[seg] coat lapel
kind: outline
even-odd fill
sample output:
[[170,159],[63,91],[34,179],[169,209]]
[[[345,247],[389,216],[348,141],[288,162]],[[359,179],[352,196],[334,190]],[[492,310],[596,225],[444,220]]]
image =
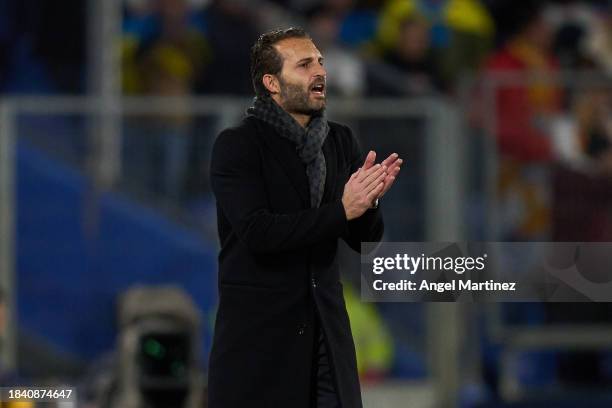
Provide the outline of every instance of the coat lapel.
[[301,198],[306,208],[310,208],[310,198],[309,185],[304,164],[301,161],[295,149],[295,145],[289,140],[279,135],[273,127],[266,124],[261,121],[256,119],[262,138],[269,149],[273,154],[288,177]]

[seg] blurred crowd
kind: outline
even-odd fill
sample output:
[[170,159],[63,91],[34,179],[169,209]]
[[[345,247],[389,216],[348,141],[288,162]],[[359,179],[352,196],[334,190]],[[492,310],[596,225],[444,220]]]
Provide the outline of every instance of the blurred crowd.
[[[519,75],[518,83],[497,87],[494,107],[484,88],[474,92],[468,108],[474,125],[496,134],[501,154],[522,163],[591,159],[599,172],[612,172],[612,155],[609,151],[611,98],[609,89],[596,85],[570,93],[567,88],[576,84],[549,80],[565,70],[588,70],[612,76],[612,6],[609,1],[529,0],[518,3],[505,0],[127,0],[123,4],[121,48],[121,82],[124,95],[186,96],[191,95],[253,95],[249,69],[249,48],[260,33],[274,28],[293,25],[305,26],[324,55],[327,73],[329,97],[449,97],[460,106],[466,102],[459,99],[466,78],[481,78],[501,73]],[[50,0],[0,1],[0,91],[7,93],[84,93],[88,90],[87,2],[68,0],[60,7]],[[128,184],[178,200],[202,190],[208,146],[196,134],[215,132],[214,124],[181,114],[154,117],[145,122],[139,118],[126,125],[124,152],[136,166],[127,170]],[[511,225],[521,224],[519,235],[535,237],[550,224],[542,214],[548,211],[539,191],[516,182],[519,171],[512,161],[501,164],[501,192],[518,196],[522,206],[527,206],[536,219],[508,220]],[[146,144],[137,136],[147,134]],[[488,123],[493,113],[497,123]],[[538,179],[537,171],[527,177]]]
[[[543,69],[550,63],[550,69],[592,67],[612,72],[612,55],[610,35],[610,4],[606,1],[544,1],[529,0],[520,4],[507,0],[125,0],[123,4],[122,46],[123,86],[125,94],[219,94],[252,95],[249,71],[249,48],[260,33],[273,28],[294,25],[306,27],[326,58],[331,93],[338,95],[415,95],[431,93],[452,93],[462,75],[484,69]],[[63,93],[86,92],[87,3],[74,0],[68,0],[60,6],[49,0],[33,0],[21,2],[2,0],[0,4],[0,88],[3,92],[18,93],[33,91]]]
[[[491,132],[497,135],[500,152],[511,159],[501,163],[500,190],[509,206],[520,206],[520,219],[516,219],[512,207],[505,212],[509,217],[505,222],[514,229],[505,236],[514,239],[539,237],[550,231],[551,208],[545,197],[549,195],[537,180],[542,178],[538,170],[524,169],[523,163],[549,162],[556,159],[592,157],[603,172],[612,167],[612,157],[607,152],[609,132],[610,91],[597,86],[577,93],[562,92],[566,84],[546,82],[554,75],[565,70],[593,70],[606,75],[612,73],[612,16],[610,3],[565,1],[560,2],[524,1],[519,7],[512,1],[444,0],[325,0],[263,1],[217,0],[194,2],[183,0],[126,1],[122,41],[123,89],[125,94],[183,96],[197,94],[252,95],[249,71],[249,48],[259,33],[279,26],[298,25],[306,27],[324,55],[330,97],[456,97],[465,78],[506,73],[517,73],[520,86],[498,86],[495,99],[497,122]],[[203,161],[185,156],[195,142],[185,137],[195,125],[190,118],[183,116],[158,120],[146,134],[157,133],[160,147],[148,156],[155,157],[162,150],[165,165],[151,178],[159,184],[158,191],[175,198],[181,193],[170,186],[184,186],[180,191],[192,191],[201,187],[183,174],[205,174],[205,170],[189,164]],[[487,102],[485,96],[476,93],[472,99],[475,126],[486,128]],[[568,139],[558,136],[568,134],[568,125],[576,137]],[[569,112],[573,120],[569,124],[560,120]],[[145,151],[138,143],[131,151]],[[541,79],[526,79],[534,74]]]
[[453,94],[461,77],[485,69],[541,69],[549,63],[556,68],[573,68],[597,67],[611,71],[610,6],[607,2],[545,2],[529,0],[518,5],[508,0],[269,0],[253,2],[234,0],[189,1],[185,0],[131,0],[125,4],[123,62],[125,93],[177,94],[182,93],[252,95],[249,73],[249,48],[259,33],[273,28],[291,25],[305,26],[325,56],[331,95],[348,96],[411,96],[440,93]]

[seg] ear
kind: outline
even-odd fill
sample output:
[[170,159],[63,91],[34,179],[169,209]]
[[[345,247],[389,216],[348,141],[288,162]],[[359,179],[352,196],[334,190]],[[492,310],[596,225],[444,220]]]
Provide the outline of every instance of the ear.
[[276,76],[271,74],[264,74],[262,80],[263,83],[267,90],[272,94],[276,94],[280,93],[280,85]]

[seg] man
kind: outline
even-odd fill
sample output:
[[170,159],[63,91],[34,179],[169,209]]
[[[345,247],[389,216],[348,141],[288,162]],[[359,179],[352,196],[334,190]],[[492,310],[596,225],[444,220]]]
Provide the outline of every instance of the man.
[[355,138],[346,126],[327,121],[324,114],[326,75],[321,54],[303,30],[292,28],[263,34],[252,47],[251,72],[256,98],[245,119],[238,126],[222,131],[214,144],[211,166],[211,182],[217,201],[218,225],[221,247],[219,258],[219,306],[209,367],[209,408],[251,408],[362,407],[356,366],[354,345],[344,302],[336,257],[338,238],[343,238],[354,250],[360,250],[360,242],[380,240],[384,226],[376,202],[393,184],[402,162],[395,153],[375,166],[375,152],[370,152],[364,162]]

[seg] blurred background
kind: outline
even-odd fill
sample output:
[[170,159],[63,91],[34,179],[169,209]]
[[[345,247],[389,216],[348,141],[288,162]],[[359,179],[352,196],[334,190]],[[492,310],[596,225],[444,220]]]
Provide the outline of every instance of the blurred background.
[[[612,241],[612,4],[608,1],[409,0],[0,0],[0,385],[75,386],[79,403],[60,407],[205,407],[206,375],[216,301],[216,212],[208,176],[210,146],[221,129],[237,122],[252,101],[248,51],[260,32],[296,24],[306,28],[325,57],[328,79],[329,118],[350,125],[365,149],[375,149],[381,157],[397,151],[405,160],[402,176],[382,202],[388,241]],[[410,407],[611,407],[612,401],[612,307],[607,304],[515,303],[511,304],[361,303],[359,295],[359,258],[344,249],[342,254],[347,304],[356,345],[365,408]],[[525,270],[534,254],[505,254],[503,262],[518,271]]]

